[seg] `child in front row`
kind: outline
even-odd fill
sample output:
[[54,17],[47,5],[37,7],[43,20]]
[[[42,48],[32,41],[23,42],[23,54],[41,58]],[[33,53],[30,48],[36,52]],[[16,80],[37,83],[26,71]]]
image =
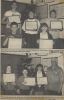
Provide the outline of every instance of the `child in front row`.
[[49,32],[49,28],[47,24],[46,23],[42,23],[40,27],[40,32],[41,30],[40,35],[40,39],[45,39],[43,40],[52,39],[52,36]]
[[7,29],[5,33],[5,38],[3,42],[2,47],[3,47],[7,48],[8,46],[9,37],[10,38],[21,38],[21,34],[19,28],[18,29],[18,24],[16,22],[12,22],[10,25],[10,29]]

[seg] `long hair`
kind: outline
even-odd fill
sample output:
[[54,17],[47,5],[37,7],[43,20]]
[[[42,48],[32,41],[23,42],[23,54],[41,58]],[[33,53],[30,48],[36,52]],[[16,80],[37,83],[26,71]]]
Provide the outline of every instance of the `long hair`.
[[49,28],[47,24],[46,23],[42,23],[39,30],[39,35],[41,31],[42,33],[42,27],[47,27],[46,33],[47,32],[48,33],[48,37],[49,39],[53,39],[52,35],[49,33]]
[[35,69],[36,74],[35,72],[36,76],[37,75],[38,67],[40,66],[42,69],[42,73],[44,77],[46,76],[44,70],[43,65],[42,64],[38,64]]

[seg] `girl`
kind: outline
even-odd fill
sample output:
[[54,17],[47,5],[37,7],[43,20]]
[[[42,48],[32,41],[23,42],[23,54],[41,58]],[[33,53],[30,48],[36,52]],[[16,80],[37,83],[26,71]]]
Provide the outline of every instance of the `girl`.
[[46,76],[44,70],[43,71],[43,66],[40,64],[39,63],[36,67],[36,74],[35,72],[36,80],[36,86],[34,90],[34,94],[37,95],[43,95],[45,91],[45,86],[39,83],[39,79],[45,77]]
[[49,32],[49,28],[47,24],[46,23],[42,23],[40,27],[40,32],[41,30],[40,35],[40,39],[45,39],[43,40],[52,39],[52,37],[50,33]]
[[[5,82],[3,88],[4,86],[4,89],[5,93],[3,94],[10,95],[15,95],[16,93],[16,88],[15,90],[16,86],[15,82]],[[6,70],[6,74],[9,75],[10,74],[14,74],[15,76],[15,73],[12,73],[11,68],[11,66],[7,66]]]
[[25,67],[25,69],[23,69],[22,74],[23,75],[19,77],[17,81],[17,94],[26,95],[28,95],[30,92],[30,87],[26,85],[25,86],[26,82],[25,80],[28,76],[28,71]]

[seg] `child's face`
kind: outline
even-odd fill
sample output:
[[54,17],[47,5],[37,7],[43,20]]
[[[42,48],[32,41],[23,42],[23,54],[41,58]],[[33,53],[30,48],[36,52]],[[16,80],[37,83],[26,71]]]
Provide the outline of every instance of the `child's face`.
[[29,14],[29,18],[34,18],[34,16],[33,12],[30,12]]
[[40,29],[43,31],[47,31],[47,28],[48,27],[44,26]]
[[23,70],[23,75],[26,76],[27,76],[28,72],[27,70]]
[[12,25],[11,28],[12,32],[15,33],[16,33],[18,29],[17,25]]
[[52,12],[50,16],[52,18],[56,18],[56,13],[54,12]]
[[14,3],[11,5],[12,9],[12,10],[16,10],[17,6],[16,3]]
[[6,73],[11,73],[11,66],[7,66]]
[[38,71],[41,71],[42,69],[42,67],[40,65],[38,68]]

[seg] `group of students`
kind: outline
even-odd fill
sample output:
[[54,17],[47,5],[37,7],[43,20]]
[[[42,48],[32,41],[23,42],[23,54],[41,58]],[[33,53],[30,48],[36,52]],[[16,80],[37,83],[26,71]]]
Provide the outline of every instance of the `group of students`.
[[[2,46],[7,48],[8,40],[10,37],[18,38],[22,38],[23,43],[22,44],[23,46],[21,47],[32,48],[38,48],[39,46],[39,39],[48,40],[49,39],[53,40],[52,36],[49,32],[49,28],[47,24],[45,23],[40,24],[39,20],[36,18],[35,19],[35,14],[31,11],[29,12],[28,19],[25,20],[21,26],[21,22],[22,24],[21,17],[22,17],[20,13],[17,11],[16,10],[17,7],[16,2],[13,2],[12,7],[11,5],[12,9],[13,10],[10,10],[6,12],[5,12],[4,16],[2,20],[2,23],[6,23],[6,27],[7,27],[5,34],[5,38]],[[34,26],[33,28],[35,29],[29,29],[31,28],[27,29],[26,28],[26,22],[32,22]],[[12,16],[19,16],[18,19],[19,19],[19,23],[18,24],[17,20],[13,21],[14,22],[9,22],[10,17],[14,17]],[[33,22],[36,22],[36,24],[35,26]]]
[[[38,64],[35,69],[35,71],[32,67],[28,68],[28,66],[25,66],[21,71],[22,74],[20,76],[19,73],[16,75],[16,81],[14,84],[13,82],[11,83],[12,82],[7,83],[2,86],[2,94],[15,95],[13,94],[24,95],[62,95],[63,91],[62,91],[64,84],[64,73],[61,67],[58,66],[57,62],[57,58],[52,58],[51,61],[51,67],[49,67],[47,68],[47,72],[45,73],[44,69],[42,64]],[[35,78],[35,82],[36,82],[35,86],[33,86],[25,85],[25,78],[29,78],[28,77],[32,78],[33,77]],[[47,77],[47,85],[45,84],[38,84],[39,78],[44,78],[42,77]],[[13,73],[11,71],[11,66],[8,66],[6,71],[6,75],[7,74]]]

